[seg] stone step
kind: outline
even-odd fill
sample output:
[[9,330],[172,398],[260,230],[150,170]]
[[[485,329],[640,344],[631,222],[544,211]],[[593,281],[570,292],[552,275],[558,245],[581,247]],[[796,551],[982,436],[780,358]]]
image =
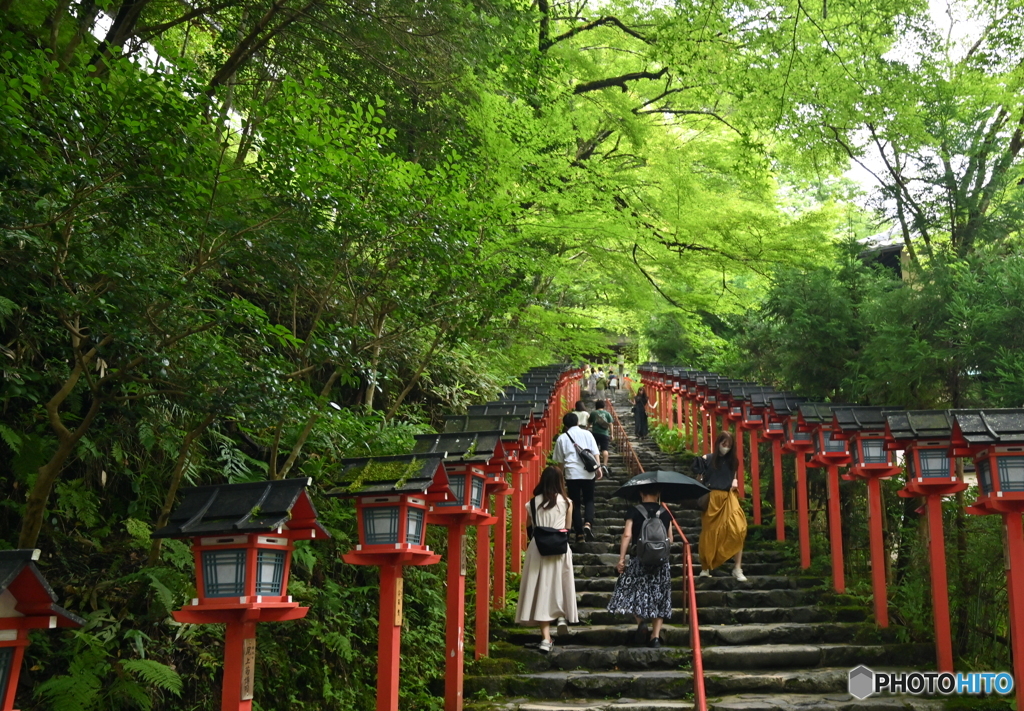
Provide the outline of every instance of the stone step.
[[899,644],[881,645],[820,644],[768,644],[762,645],[706,646],[701,649],[705,669],[738,670],[832,667],[853,668],[860,664],[873,666],[914,663],[927,663],[928,658],[934,656],[934,648],[930,645]]
[[[865,645],[892,644],[896,642],[896,631],[892,628],[883,630],[865,622],[839,622],[742,624],[724,625],[708,624],[701,620],[700,630],[702,646],[797,644],[844,644]],[[561,644],[607,646],[629,646],[633,644],[636,626],[633,622],[621,624],[572,625],[567,638],[558,637],[556,642]],[[535,644],[539,638],[537,628],[494,628],[491,636],[496,642],[516,645]],[[682,619],[676,619],[677,624],[664,624],[661,636],[666,646],[685,647],[690,645],[689,628]]]
[[940,711],[945,708],[945,701],[906,696],[888,697],[874,697],[859,701],[846,693],[836,694],[746,694],[730,696],[709,700],[708,711]]
[[464,697],[469,698],[481,692],[491,696],[501,695],[512,698],[524,696],[536,699],[565,699],[574,698],[601,699],[614,698],[653,699],[683,699],[693,696],[693,675],[688,671],[657,670],[653,671],[554,671],[515,675],[494,675],[465,677]]
[[638,700],[626,698],[621,698],[615,701],[576,699],[570,699],[562,701],[550,701],[531,699],[520,699],[496,705],[492,702],[479,703],[467,702],[465,709],[469,711],[621,711],[693,711],[695,706],[690,702],[675,700]]
[[542,654],[535,648],[540,638],[535,628],[525,645],[500,642],[492,644],[490,652],[493,660],[508,659],[530,671],[569,670],[581,669],[600,670],[627,670],[678,669],[689,663],[692,655],[688,647],[667,645],[660,648],[633,645],[631,638],[619,644],[601,646],[577,642],[577,635],[570,634],[568,638],[561,636],[555,638],[556,643],[550,653]]
[[[796,607],[806,605],[816,601],[819,596],[818,592],[788,588],[783,589],[753,590],[697,590],[696,595],[698,610],[715,607],[746,608],[775,607]],[[577,605],[585,607],[606,607],[613,592],[577,592]],[[672,589],[672,601],[674,606],[682,607],[685,593],[681,585]]]
[[[696,586],[698,590],[763,590],[817,588],[825,582],[823,578],[808,576],[755,575],[747,574],[748,582],[740,582],[732,576],[728,567],[715,571],[710,578],[696,577]],[[595,592],[612,591],[616,582],[614,578],[580,578],[575,581],[577,592],[591,591]],[[672,579],[672,589],[683,589],[683,577]]]
[[[743,552],[743,562],[745,571],[748,564],[773,564],[786,562],[786,555],[784,551],[766,550],[753,550]],[[605,553],[582,553],[573,555],[573,565],[615,565],[618,560],[618,551]],[[699,563],[699,554],[696,548],[696,541],[692,545],[693,563]],[[677,543],[673,548],[674,552],[678,554],[682,552],[682,545]]]
[[[585,565],[578,563],[574,555],[574,573],[576,580],[598,578],[610,578],[615,579],[618,575],[615,566],[618,559],[617,555],[608,556],[614,562],[606,564],[589,564]],[[747,553],[744,552],[743,571],[746,576],[755,575],[774,576],[785,566],[777,563],[759,563],[747,561]],[[727,562],[720,568],[712,572],[712,576],[731,575],[732,564]],[[680,563],[669,566],[673,577],[681,577],[683,573],[683,565]],[[693,552],[694,572],[698,576],[701,570],[696,552]]]
[[804,670],[795,669],[746,671],[726,670],[705,670],[704,678],[706,691],[709,696],[721,696],[737,694],[765,693],[772,694],[790,693],[803,694],[826,694],[847,693],[848,668],[816,668]]
[[[815,623],[836,621],[847,622],[864,622],[867,617],[867,610],[851,609],[844,619],[832,620],[830,613],[816,606],[801,606],[799,607],[768,607],[746,608],[715,607],[698,609],[699,624],[719,625],[794,623]],[[603,607],[578,608],[579,621],[599,625],[611,625],[628,624],[632,619],[631,615],[622,615],[609,612]],[[686,620],[682,609],[673,606],[673,619],[684,624]]]

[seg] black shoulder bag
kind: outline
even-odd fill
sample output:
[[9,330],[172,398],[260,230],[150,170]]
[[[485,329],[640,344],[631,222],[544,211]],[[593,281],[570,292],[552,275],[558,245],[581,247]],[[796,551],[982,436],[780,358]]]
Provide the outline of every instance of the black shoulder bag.
[[579,446],[569,434],[567,430],[566,433],[573,445],[586,472],[594,472],[600,467],[597,459],[590,450],[584,449]]
[[565,554],[568,549],[569,535],[568,530],[536,525],[537,519],[535,497],[530,500],[530,508],[534,524],[531,529],[531,537],[536,542],[538,551],[543,556],[560,556]]

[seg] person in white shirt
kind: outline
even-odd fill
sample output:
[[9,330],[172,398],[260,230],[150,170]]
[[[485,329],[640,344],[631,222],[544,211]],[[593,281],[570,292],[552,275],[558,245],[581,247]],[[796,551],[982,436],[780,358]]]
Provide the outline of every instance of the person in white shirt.
[[578,419],[578,427],[585,429],[589,429],[589,420],[590,414],[585,407],[584,401],[580,400],[575,403],[574,412]]
[[587,472],[576,449],[591,451],[596,461],[600,462],[599,448],[591,432],[579,427],[577,412],[568,412],[563,417],[563,433],[557,438],[552,455],[552,460],[563,465],[568,493],[573,503],[573,526],[577,542],[594,540],[593,526],[595,514],[595,482],[603,477],[603,471],[599,468],[593,472]]

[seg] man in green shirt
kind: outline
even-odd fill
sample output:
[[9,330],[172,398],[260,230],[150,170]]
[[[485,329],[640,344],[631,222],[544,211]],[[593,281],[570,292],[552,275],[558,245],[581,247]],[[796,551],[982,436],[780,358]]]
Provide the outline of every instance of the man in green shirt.
[[605,408],[605,401],[600,399],[595,402],[595,410],[590,413],[590,420],[589,420],[591,431],[597,443],[602,456],[602,463],[606,470],[608,465],[611,434],[611,424],[613,420],[612,416]]

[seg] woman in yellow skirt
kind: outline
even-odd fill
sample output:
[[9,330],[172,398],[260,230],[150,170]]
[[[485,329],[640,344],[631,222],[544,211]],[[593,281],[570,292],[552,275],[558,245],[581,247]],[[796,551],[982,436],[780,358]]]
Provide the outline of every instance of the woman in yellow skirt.
[[742,551],[747,531],[746,519],[738,500],[738,482],[736,476],[738,465],[732,434],[723,431],[716,439],[712,453],[694,461],[694,469],[702,475],[703,482],[710,490],[707,509],[702,513],[702,527],[699,541],[700,577],[710,577],[712,570],[731,558],[735,559],[732,575],[740,582],[746,581],[742,568]]

